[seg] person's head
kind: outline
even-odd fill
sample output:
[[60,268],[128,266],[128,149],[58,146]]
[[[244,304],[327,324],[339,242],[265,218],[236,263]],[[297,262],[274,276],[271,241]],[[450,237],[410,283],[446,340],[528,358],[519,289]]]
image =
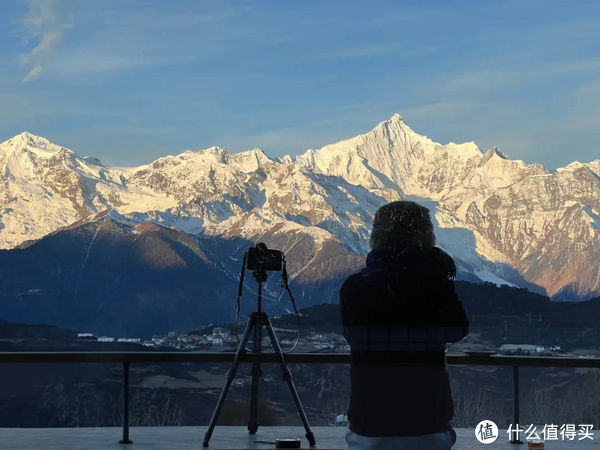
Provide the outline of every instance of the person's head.
[[412,201],[394,201],[379,208],[374,217],[372,231],[370,237],[371,250],[382,247],[391,247],[397,250],[412,248],[426,249],[435,246],[436,240],[428,209]]

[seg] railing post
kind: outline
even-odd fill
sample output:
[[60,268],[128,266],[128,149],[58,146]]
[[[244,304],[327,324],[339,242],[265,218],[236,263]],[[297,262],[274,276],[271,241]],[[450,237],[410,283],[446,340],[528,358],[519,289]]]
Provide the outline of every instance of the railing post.
[[512,444],[524,444],[519,438],[519,366],[514,364],[513,369],[513,425],[512,434],[510,442]]
[[122,422],[123,434],[122,439],[118,442],[121,444],[131,444],[132,442],[129,438],[129,371],[130,361],[123,361],[123,393],[122,416]]

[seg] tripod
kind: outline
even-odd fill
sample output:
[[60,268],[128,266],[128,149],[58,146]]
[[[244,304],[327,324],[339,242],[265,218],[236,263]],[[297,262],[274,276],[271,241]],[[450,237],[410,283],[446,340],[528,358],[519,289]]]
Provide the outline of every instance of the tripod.
[[[271,323],[266,313],[262,311],[262,283],[267,280],[267,274],[265,270],[254,270],[253,275],[258,283],[258,306],[257,311],[253,312],[249,318],[235,354],[233,363],[227,374],[226,381],[222,389],[216,406],[204,437],[203,446],[207,448],[226,396],[237,371],[241,358],[246,352],[246,346],[253,333],[253,342],[252,353],[261,354],[262,328],[266,328],[273,349],[278,356],[283,374],[283,378],[287,383],[306,432],[306,437],[311,447],[315,446],[316,442],[294,383],[289,369]],[[250,434],[255,434],[258,429],[258,395],[259,379],[262,374],[259,360],[252,362],[251,376],[252,375],[251,389],[250,416],[247,428]]]

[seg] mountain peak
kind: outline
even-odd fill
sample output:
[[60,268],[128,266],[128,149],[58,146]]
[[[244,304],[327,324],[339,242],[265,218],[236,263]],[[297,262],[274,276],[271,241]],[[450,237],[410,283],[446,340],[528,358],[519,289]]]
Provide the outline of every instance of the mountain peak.
[[155,164],[168,159],[193,160],[198,160],[202,161],[205,160],[211,162],[215,162],[226,164],[229,154],[225,149],[217,146],[213,146],[202,150],[187,150],[175,156],[171,155],[159,158],[151,164]]
[[252,149],[239,152],[232,155],[233,156],[250,156],[262,159],[271,159],[263,150],[257,147],[252,148]]
[[50,147],[58,147],[47,139],[43,137],[33,134],[27,131],[25,131],[17,135],[0,144],[2,147],[6,144],[15,147],[25,147],[29,146],[39,148],[47,149]]
[[376,127],[371,131],[374,131],[383,128],[403,128],[412,132],[412,130],[406,123],[401,115],[396,113],[388,119],[383,121],[376,125]]
[[390,144],[397,141],[408,142],[415,142],[419,141],[425,145],[431,145],[435,143],[426,136],[415,132],[404,120],[402,116],[398,114],[395,114],[387,120],[381,122],[374,128],[370,131],[358,137],[381,139],[390,141]]
[[45,159],[54,157],[58,154],[62,154],[72,156],[77,156],[70,150],[54,143],[43,137],[35,135],[26,131],[15,136],[0,144],[0,154],[5,158],[9,158],[19,160],[22,158],[29,159],[35,159],[40,158]]
[[37,140],[43,140],[47,141],[47,139],[41,136],[37,135],[34,134],[28,131],[23,131],[23,132],[13,137],[13,139],[16,138],[28,139]]
[[490,152],[495,156],[496,156],[502,159],[509,159],[504,153],[500,152],[496,146],[494,146],[488,151]]
[[397,113],[395,113],[388,119],[380,123],[388,123],[399,124],[401,123],[406,125],[403,116]]
[[403,116],[397,113],[396,113],[386,121],[396,124],[402,124],[406,126],[407,126]]
[[233,165],[239,170],[246,173],[254,172],[264,165],[275,161],[258,148],[256,146],[255,148],[230,155],[228,162]]

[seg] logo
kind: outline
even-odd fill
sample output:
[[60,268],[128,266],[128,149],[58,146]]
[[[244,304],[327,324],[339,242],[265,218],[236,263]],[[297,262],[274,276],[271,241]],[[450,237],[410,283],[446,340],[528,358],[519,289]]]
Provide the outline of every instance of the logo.
[[475,435],[479,442],[486,444],[490,444],[496,441],[498,437],[498,427],[493,421],[489,420],[484,420],[479,422],[475,428]]

